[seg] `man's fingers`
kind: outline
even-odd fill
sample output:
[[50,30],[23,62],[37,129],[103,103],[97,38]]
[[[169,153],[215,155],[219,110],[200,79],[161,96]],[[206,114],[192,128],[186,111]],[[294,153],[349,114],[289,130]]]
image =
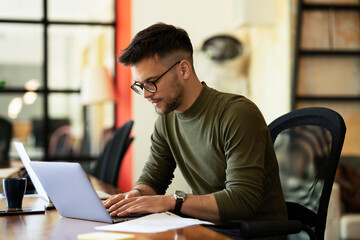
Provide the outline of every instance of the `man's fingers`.
[[136,197],[137,196],[134,192],[130,191],[132,192],[128,192],[125,196],[125,200],[126,199],[133,197]]
[[111,207],[114,203],[121,201],[123,198],[124,200],[124,194],[116,194],[118,195],[114,195],[110,197],[110,198],[105,201],[104,202],[104,206],[107,208]]
[[173,196],[147,196],[131,197],[131,195],[127,197],[129,198],[125,198],[115,203],[109,208],[111,216],[125,216],[132,213],[143,212],[163,212],[169,209],[168,205],[168,200],[170,197],[173,201]]
[[145,209],[143,204],[135,204],[137,205],[129,206],[127,205],[116,210],[110,213],[111,216],[118,216],[120,217],[128,215],[134,213],[141,212],[145,212],[144,208]]
[[103,202],[103,203],[106,208],[110,208],[113,205],[123,200],[123,199],[127,199],[139,196],[140,195],[139,191],[135,190],[132,190],[132,191],[125,193],[123,193],[115,195],[112,196]]
[[110,211],[114,211],[114,210],[122,208],[125,209],[123,208],[127,208],[132,205],[127,205],[130,203],[136,200],[135,198],[129,197],[131,198],[124,199],[113,204],[109,209]]

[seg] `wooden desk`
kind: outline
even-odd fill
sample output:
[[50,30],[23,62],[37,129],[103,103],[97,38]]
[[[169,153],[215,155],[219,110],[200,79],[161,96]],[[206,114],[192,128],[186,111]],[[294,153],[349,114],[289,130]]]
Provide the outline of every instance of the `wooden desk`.
[[[83,233],[95,232],[94,227],[99,226],[107,225],[107,223],[103,223],[90,221],[73,219],[61,217],[56,210],[49,210],[44,214],[23,215],[9,216],[0,216],[0,239],[13,240],[11,239],[32,240],[61,240],[65,239],[68,240],[77,239],[77,235]],[[201,226],[194,226],[153,234],[144,234],[134,233],[137,240],[154,240],[177,239],[181,240],[194,239],[214,239],[223,240],[230,239],[225,236]],[[112,186],[92,178],[91,180],[95,189],[103,191],[112,194],[119,193],[120,191]],[[40,206],[44,204],[43,200],[37,197],[25,197],[23,203],[23,207]],[[6,200],[3,198],[0,199],[0,209],[6,209]]]

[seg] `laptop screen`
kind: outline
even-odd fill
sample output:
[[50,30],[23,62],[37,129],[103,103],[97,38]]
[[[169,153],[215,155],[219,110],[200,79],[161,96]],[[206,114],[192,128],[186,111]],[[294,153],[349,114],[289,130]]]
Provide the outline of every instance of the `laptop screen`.
[[25,149],[23,144],[20,142],[18,142],[14,141],[13,143],[16,149],[25,168],[39,196],[48,202],[50,202],[50,200],[46,192],[35,173],[29,163],[31,161]]

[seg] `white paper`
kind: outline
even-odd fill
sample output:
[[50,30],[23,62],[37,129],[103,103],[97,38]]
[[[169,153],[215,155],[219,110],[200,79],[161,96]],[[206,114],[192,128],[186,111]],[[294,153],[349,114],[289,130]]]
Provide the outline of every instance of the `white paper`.
[[95,229],[99,230],[114,231],[144,233],[152,233],[161,232],[173,229],[181,228],[195,225],[206,224],[213,225],[213,223],[192,218],[183,218],[173,214],[167,212],[165,213],[156,213],[152,214],[132,220],[115,224],[108,225],[99,227],[95,227]]

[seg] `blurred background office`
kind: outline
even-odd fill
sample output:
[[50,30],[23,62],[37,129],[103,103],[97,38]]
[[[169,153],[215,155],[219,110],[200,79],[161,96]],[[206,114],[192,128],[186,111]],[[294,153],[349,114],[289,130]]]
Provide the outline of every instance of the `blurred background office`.
[[[150,150],[150,138],[157,115],[151,105],[141,97],[132,93],[130,87],[132,82],[130,70],[115,63],[120,50],[126,47],[137,32],[157,22],[163,22],[184,28],[189,34],[194,47],[195,68],[199,78],[210,86],[220,90],[245,95],[258,105],[268,123],[291,110],[311,106],[328,107],[340,113],[346,122],[347,129],[342,158],[359,166],[360,151],[360,31],[359,0],[185,0],[181,1],[169,0],[26,0],[0,0],[0,166],[0,173],[6,173],[10,163],[18,161],[18,156],[9,141],[16,140],[24,142],[32,160],[52,161],[57,160],[85,162],[100,159],[106,144],[114,131],[130,120],[134,121],[130,144],[122,162],[117,186],[125,192],[130,189],[140,174]],[[332,220],[327,229],[333,230],[327,236],[339,237],[339,211],[332,210],[329,214]],[[190,190],[177,170],[174,181],[167,192],[172,192],[176,189]]]
[[[141,97],[132,94],[129,86],[132,81],[129,69],[116,65],[116,57],[138,31],[156,22],[163,22],[182,27],[188,32],[194,46],[195,68],[201,80],[220,90],[244,94],[258,105],[268,123],[292,109],[310,106],[328,106],[339,112],[345,119],[348,129],[343,154],[360,156],[359,144],[360,118],[359,98],[360,94],[360,36],[358,0],[307,0],[303,2],[316,7],[299,9],[297,0],[185,0],[180,2],[173,0],[107,0],[103,1],[75,0],[0,0],[0,82],[5,82],[5,86],[0,89],[0,116],[12,124],[12,138],[25,143],[31,158],[48,161],[56,160],[79,161],[98,158],[113,130],[129,120],[134,120],[133,134],[134,140],[125,157],[120,175],[118,186],[124,190],[130,189],[139,175],[150,151],[150,138],[157,115],[151,105]],[[187,187],[177,171],[175,180],[168,192]],[[9,157],[14,159],[18,156],[11,145]],[[341,5],[340,9],[329,7],[334,4]],[[297,24],[299,15],[303,16],[301,24]]]

